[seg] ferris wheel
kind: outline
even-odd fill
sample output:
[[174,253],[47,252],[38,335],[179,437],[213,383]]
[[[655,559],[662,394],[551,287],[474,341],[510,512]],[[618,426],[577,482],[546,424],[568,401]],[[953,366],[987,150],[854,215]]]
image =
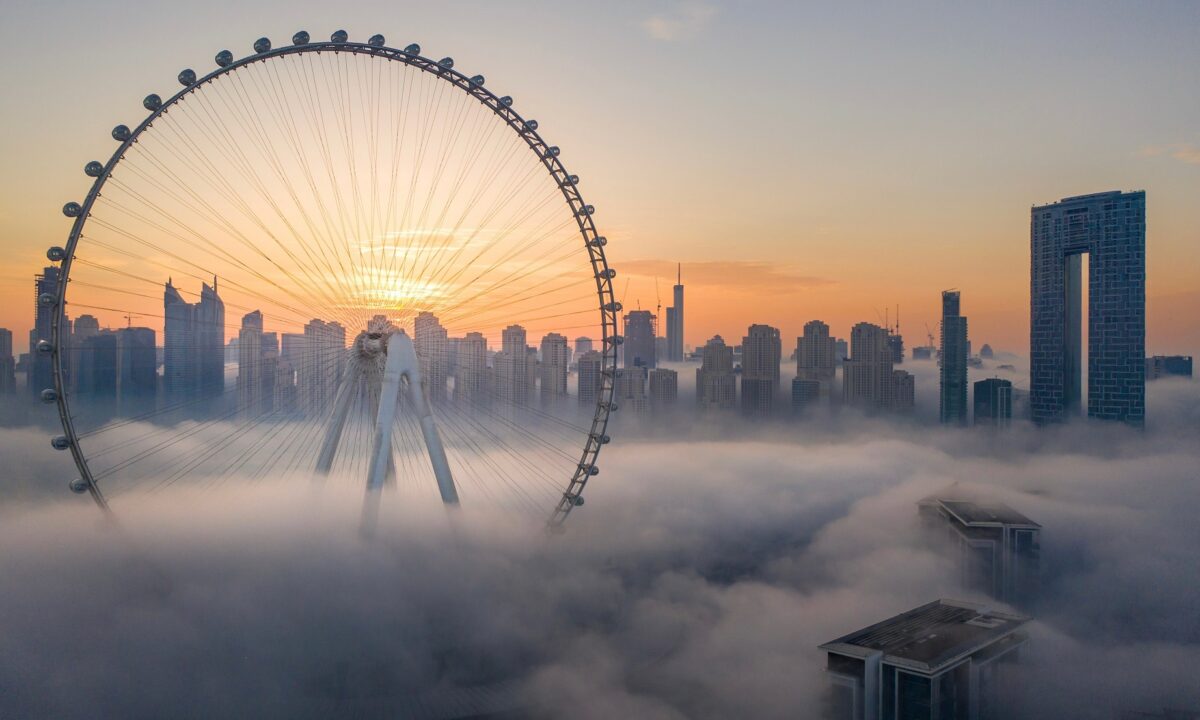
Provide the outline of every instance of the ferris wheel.
[[111,503],[183,484],[203,488],[227,482],[300,480],[362,484],[372,518],[382,489],[390,486],[449,505],[483,503],[543,516],[555,527],[579,504],[606,442],[620,335],[605,242],[557,148],[543,141],[536,121],[519,115],[511,97],[492,94],[483,76],[460,73],[451,58],[426,58],[417,44],[391,49],[380,34],[355,43],[340,29],[324,42],[299,32],[282,48],[261,37],[246,58],[221,50],[210,73],[182,70],[175,95],[146,95],[144,120],[113,128],[114,154],[83,168],[94,181],[85,197],[62,208],[73,223],[65,246],[48,250],[55,281],[37,302],[53,314],[53,334],[37,346],[52,362],[54,383],[40,397],[58,408],[64,430],[51,444],[72,454],[79,475],[69,486],[109,512]]

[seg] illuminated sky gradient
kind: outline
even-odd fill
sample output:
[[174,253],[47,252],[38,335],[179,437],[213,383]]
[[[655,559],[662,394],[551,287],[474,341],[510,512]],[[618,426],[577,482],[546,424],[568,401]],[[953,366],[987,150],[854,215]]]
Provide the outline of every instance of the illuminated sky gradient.
[[29,278],[42,265],[45,246],[62,242],[69,227],[58,208],[87,192],[83,163],[111,154],[110,128],[143,117],[140,100],[147,92],[173,93],[176,73],[184,67],[211,68],[213,53],[227,46],[240,56],[260,34],[284,43],[297,28],[321,37],[342,26],[357,40],[381,31],[395,47],[419,41],[428,56],[452,55],[462,70],[486,74],[490,89],[513,95],[522,114],[537,118],[597,209],[628,307],[656,305],[655,276],[666,306],[676,260],[683,262],[688,294],[687,343],[698,344],[716,332],[737,339],[753,321],[775,324],[792,338],[809,318],[825,319],[841,337],[855,321],[876,319],[899,303],[908,344],[920,344],[926,322],[935,333],[940,289],[959,287],[974,342],[1023,353],[1028,349],[1028,207],[1076,194],[1116,189],[1146,189],[1148,200],[1148,351],[1197,353],[1200,348],[1200,7],[1193,3],[1013,3],[987,8],[943,4],[810,6],[771,2],[477,3],[441,4],[273,2],[136,3],[6,2],[0,36],[0,117],[5,166],[0,178],[0,325],[14,330],[19,351],[33,311]]

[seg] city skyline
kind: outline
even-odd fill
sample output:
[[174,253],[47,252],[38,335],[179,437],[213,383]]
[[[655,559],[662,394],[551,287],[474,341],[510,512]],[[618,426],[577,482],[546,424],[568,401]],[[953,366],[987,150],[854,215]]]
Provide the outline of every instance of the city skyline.
[[321,717],[924,720],[1200,719],[1197,534],[1200,392],[1192,361],[1200,346],[1200,94],[1200,4],[1095,0],[983,5],[627,0],[606,4],[465,0],[429,5],[248,0],[235,6],[65,1],[6,7],[0,104],[7,172],[0,180],[0,594],[0,717]]
[[[1200,272],[1188,246],[1200,216],[1190,196],[1200,165],[1194,164],[1196,101],[1163,80],[1139,85],[1118,80],[1148,77],[1166,55],[1175,69],[1200,67],[1197,51],[1180,33],[1197,19],[1195,7],[1164,5],[1144,11],[1110,5],[1105,12],[1083,14],[1092,36],[1113,38],[1108,89],[1121,88],[1120,102],[1093,86],[1071,102],[1036,89],[1038,126],[1022,116],[1024,86],[1001,81],[973,103],[955,102],[938,123],[906,111],[872,72],[874,60],[900,63],[907,86],[919,98],[937,97],[965,79],[929,63],[982,43],[995,54],[972,59],[968,66],[991,78],[1025,62],[1016,48],[996,44],[1001,27],[1025,27],[1025,45],[1040,60],[1039,78],[1076,78],[1087,54],[1074,38],[1075,55],[1060,52],[1049,27],[1070,13],[1069,5],[1037,10],[1044,21],[1030,31],[1015,9],[957,9],[945,12],[946,34],[921,29],[895,10],[889,36],[879,37],[868,55],[822,79],[805,71],[832,50],[817,29],[862,30],[849,9],[809,10],[768,5],[746,17],[719,3],[693,31],[665,39],[647,29],[650,8],[623,7],[585,31],[597,45],[617,39],[627,51],[574,84],[522,44],[447,24],[417,8],[399,24],[382,15],[309,8],[297,22],[312,29],[343,24],[356,36],[392,29],[454,57],[504,86],[529,69],[549,78],[544,90],[528,89],[519,95],[554,132],[607,221],[609,240],[622,257],[622,278],[631,278],[626,305],[652,306],[657,278],[665,306],[678,263],[697,299],[689,304],[686,343],[696,348],[715,333],[729,333],[752,321],[779,327],[786,338],[798,335],[804,318],[823,317],[840,337],[858,320],[878,321],[874,310],[901,305],[909,331],[935,325],[940,313],[923,288],[971,287],[973,330],[1009,352],[1024,345],[1029,317],[1021,310],[1028,207],[1091,191],[1145,189],[1154,200],[1147,240],[1147,354],[1195,354],[1200,344],[1200,313],[1172,309],[1200,307],[1189,279]],[[631,161],[646,145],[631,146],[568,105],[588,93],[615,93],[638,63],[653,57],[679,75],[700,68],[735,99],[760,90],[760,80],[738,89],[739,76],[696,52],[731,32],[761,49],[786,26],[819,36],[769,55],[772,69],[803,84],[820,112],[803,112],[781,98],[767,104],[778,116],[764,127],[776,157],[731,152],[709,121],[653,150],[672,174],[699,169],[682,151],[685,143],[711,142],[706,166],[741,170],[753,158],[766,169],[736,189],[687,177],[669,184],[673,193],[647,192],[641,181],[618,183],[610,164]],[[77,173],[84,160],[110,152],[109,139],[34,121],[24,82],[73,83],[84,60],[82,25],[54,26],[51,14],[31,6],[16,8],[7,47],[26,56],[48,28],[64,40],[61,63],[10,81],[4,113],[29,131],[9,156],[24,170],[20,184],[4,184],[0,223],[13,244],[0,291],[0,324],[23,338],[29,320],[15,308],[23,292],[13,271],[38,265],[43,249],[66,236],[57,208],[82,194],[84,179]],[[189,37],[178,43],[131,28],[114,28],[115,59],[126,68],[123,88],[170,89],[173,67],[205,66],[218,48],[241,43],[201,8]],[[139,94],[113,88],[41,102],[65,118],[82,104],[114,125],[136,117]],[[696,115],[701,95],[686,94],[638,108],[663,122]],[[281,40],[294,30],[273,3],[248,10],[266,34]],[[1091,118],[1089,142],[1055,143],[1078,113]],[[1114,38],[1126,30],[1157,39],[1145,54]],[[797,213],[784,213],[773,191],[782,183],[801,199]],[[759,289],[769,289],[785,303],[751,318]],[[475,8],[518,38],[525,33],[492,8]],[[667,78],[655,74],[632,90],[645,101]],[[928,53],[913,58],[894,51],[916,40],[930,42]],[[900,192],[894,179],[901,166],[914,175],[913,190]],[[828,149],[819,142],[847,123],[854,131]],[[854,83],[873,89],[864,98],[848,96],[842,86]],[[550,16],[551,23],[568,23],[577,11],[566,8]],[[980,144],[965,127],[987,127],[990,141]],[[31,141],[29,134],[62,130],[53,142]],[[861,197],[874,195],[873,213],[858,212]],[[1157,108],[1153,121],[1133,112],[1149,104]],[[782,119],[800,123],[800,132],[783,133]],[[866,112],[870,98],[892,112]],[[153,25],[159,15],[153,10],[141,21]],[[94,11],[79,5],[78,19]]]

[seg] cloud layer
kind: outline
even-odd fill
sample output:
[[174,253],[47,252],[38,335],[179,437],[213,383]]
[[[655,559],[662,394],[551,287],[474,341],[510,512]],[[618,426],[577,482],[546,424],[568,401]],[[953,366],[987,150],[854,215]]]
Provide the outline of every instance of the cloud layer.
[[[54,481],[54,499],[7,507],[0,518],[0,717],[331,716],[447,717],[508,707],[547,717],[613,718],[814,717],[826,685],[817,644],[938,597],[969,597],[916,523],[915,501],[955,483],[1008,503],[1043,524],[1043,588],[1023,665],[1021,718],[1111,718],[1113,709],[1200,705],[1194,677],[1200,654],[1197,488],[1200,390],[1191,382],[1154,386],[1151,407],[1164,422],[1142,434],[1120,428],[1076,426],[1042,433],[1019,427],[1006,434],[904,430],[873,422],[844,420],[835,431],[779,427],[740,441],[618,441],[565,534],[548,538],[536,529],[470,506],[455,518],[386,496],[380,534],[368,542],[356,532],[361,495],[350,489],[230,484],[214,490],[180,487],[123,503],[114,528]],[[23,451],[29,477],[6,477],[4,489],[61,473],[60,457]],[[31,443],[32,431],[3,431],[0,444],[6,460]]]

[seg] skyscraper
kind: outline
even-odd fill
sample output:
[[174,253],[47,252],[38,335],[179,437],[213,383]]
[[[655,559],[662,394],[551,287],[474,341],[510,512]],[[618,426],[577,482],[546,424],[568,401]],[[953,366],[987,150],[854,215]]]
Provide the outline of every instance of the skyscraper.
[[1193,356],[1181,356],[1154,356],[1146,359],[1146,380],[1153,380],[1165,377],[1193,377]]
[[1145,193],[1115,191],[1067,198],[1052,204],[1031,208],[1030,397],[1032,419],[1039,424],[1060,422],[1082,411],[1082,255],[1088,255],[1088,281],[1087,414],[1095,418],[1117,420],[1141,427],[1145,418]]
[[15,366],[15,358],[13,352],[12,331],[0,327],[0,394],[6,395],[15,393],[16,389]]
[[1028,637],[1021,629],[1031,618],[993,609],[981,604],[943,599],[916,608],[819,646],[827,652],[826,674],[831,686],[825,717],[834,720],[928,720],[954,718],[1018,718],[1008,700],[1017,680],[1004,667],[1015,660]]
[[647,409],[646,387],[647,371],[645,367],[640,365],[636,365],[623,368],[617,371],[614,386],[614,398],[623,416],[629,413],[641,413]]
[[802,414],[818,402],[822,392],[822,386],[819,380],[797,377],[792,380],[791,405],[794,414]]
[[682,362],[684,357],[684,288],[681,278],[681,264],[677,268],[677,282],[673,288],[673,305],[667,308],[667,359],[672,362]]
[[487,340],[480,332],[470,332],[459,340],[455,359],[454,378],[455,376],[454,397],[456,402],[467,404],[485,403],[488,398],[487,379]]
[[780,331],[776,328],[766,325],[756,324],[750,326],[742,344],[742,366],[741,393],[743,413],[753,416],[767,416],[771,414],[778,391],[780,373],[781,347]]
[[116,379],[118,396],[125,400],[139,399],[151,403],[157,394],[157,360],[156,333],[154,329],[147,327],[127,327],[116,330]]
[[843,401],[870,411],[889,409],[893,401],[892,383],[894,379],[891,348],[888,340],[889,334],[885,328],[861,321],[852,328],[850,342],[850,357],[843,362]]
[[943,291],[942,296],[943,309],[941,327],[940,408],[941,423],[963,426],[967,425],[967,380],[968,338],[967,318],[960,314],[960,293],[956,291]]
[[[326,322],[315,318],[305,325],[304,340],[302,344],[302,358],[296,370],[298,403],[302,411],[312,417],[321,417],[331,405],[340,382],[346,355],[345,328],[336,322]],[[295,352],[296,345],[294,341],[284,345]]]
[[651,311],[635,310],[626,314],[624,321],[625,326],[623,350],[625,367],[644,367],[649,369],[657,366],[655,341],[657,329],[656,324],[657,319]]
[[591,338],[582,336],[576,338],[575,341],[574,353],[577,358],[587,352],[593,350],[593,342]]
[[200,300],[196,303],[187,303],[169,279],[164,288],[164,393],[177,398],[190,395],[215,396],[224,393],[224,305],[218,294],[215,277],[213,287],[202,284]]
[[[53,330],[54,307],[41,304],[40,297],[45,294],[55,296],[58,290],[59,270],[56,266],[44,267],[43,273],[35,277],[34,299],[35,311],[35,322],[30,334],[29,350],[31,362],[27,383],[30,392],[37,395],[44,389],[54,387],[53,360],[50,355],[37,352],[37,343],[42,340],[52,341]],[[62,327],[64,337],[70,337],[70,326]],[[65,312],[62,317],[65,324]]]
[[974,382],[974,425],[983,425],[1007,426],[1011,423],[1012,413],[1012,382],[997,377]]
[[913,411],[915,407],[915,377],[907,371],[893,369],[890,390],[891,396],[889,402],[889,408],[896,412],[905,413]]
[[725,344],[721,335],[711,338],[701,350],[701,367],[696,370],[696,389],[698,406],[702,409],[723,409],[734,408],[736,401],[736,377],[733,370],[733,349]]
[[663,412],[674,408],[677,404],[678,392],[678,372],[667,368],[657,368],[650,371],[648,379],[649,389],[649,404],[652,412]]
[[805,324],[803,335],[797,338],[796,356],[797,364],[797,378],[818,381],[820,392],[829,395],[835,377],[837,361],[836,354],[836,341],[830,334],[828,325],[818,320],[814,320]]
[[413,343],[420,363],[422,376],[428,397],[431,401],[440,402],[446,399],[447,381],[449,373],[448,359],[448,333],[433,313],[424,311],[418,313],[414,320],[414,330]]
[[263,394],[264,390],[263,375],[263,317],[260,311],[256,310],[243,316],[238,338],[238,361],[236,385],[239,411],[254,415],[260,414],[264,409]]
[[584,405],[593,404],[597,402],[602,384],[602,367],[603,357],[598,351],[590,350],[579,356],[577,363],[578,386],[577,391],[579,403]]
[[[502,350],[495,355],[493,360],[497,383],[496,396],[504,405],[523,405],[528,402],[532,389],[531,376],[533,369],[529,365],[531,360],[526,341],[526,331],[522,326],[513,324],[502,330]],[[536,362],[535,356],[532,360]]]
[[543,402],[551,402],[566,395],[569,366],[570,349],[567,338],[559,333],[549,333],[543,336],[540,347],[539,379],[540,387],[540,394]]

